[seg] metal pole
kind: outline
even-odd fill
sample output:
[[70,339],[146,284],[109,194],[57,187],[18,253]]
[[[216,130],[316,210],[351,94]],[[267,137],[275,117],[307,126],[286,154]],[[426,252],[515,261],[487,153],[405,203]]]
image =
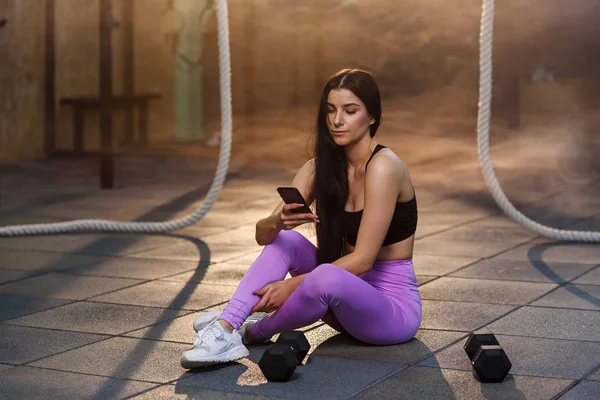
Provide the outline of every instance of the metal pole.
[[52,155],[56,149],[56,77],[55,73],[56,69],[55,54],[55,0],[46,0],[45,21],[45,84],[44,133],[44,151],[46,156]]
[[[134,29],[135,13],[133,0],[125,0],[123,6],[123,47],[124,67],[123,72],[124,88],[124,97],[133,97],[135,90],[134,59]],[[133,109],[125,109],[125,141],[128,146],[134,143],[134,116]]]
[[109,189],[114,188],[114,162],[112,140],[112,98],[113,94],[112,87],[112,7],[111,0],[100,0],[100,67],[99,71],[100,93],[100,122],[101,140],[100,163],[100,185],[102,189]]
[[255,1],[248,1],[246,4],[246,12],[244,30],[245,45],[244,50],[244,58],[245,68],[244,72],[245,90],[245,113],[247,116],[254,115],[256,108],[256,104],[257,100],[255,92],[256,92],[254,77],[255,69],[254,70],[255,54],[254,46],[256,38],[255,5]]

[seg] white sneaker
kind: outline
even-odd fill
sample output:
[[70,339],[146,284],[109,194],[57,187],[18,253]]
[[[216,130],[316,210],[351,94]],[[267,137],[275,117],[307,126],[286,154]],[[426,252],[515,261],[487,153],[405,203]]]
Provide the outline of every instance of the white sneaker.
[[198,336],[194,344],[194,348],[183,353],[181,357],[181,367],[189,369],[200,367],[204,367],[220,363],[229,362],[249,356],[249,350],[243,345],[241,337],[237,331],[230,332],[222,326],[219,322],[215,320],[198,332]]
[[[195,319],[193,326],[195,331],[198,332],[208,325],[217,320],[220,315],[223,311],[212,311],[204,313]],[[247,345],[257,343],[268,343],[271,339],[267,339],[263,341],[249,343],[245,335],[246,331],[246,327],[250,324],[254,323],[261,319],[268,314],[265,313],[255,313],[250,315],[241,327],[237,330],[238,334],[242,337],[242,344]]]

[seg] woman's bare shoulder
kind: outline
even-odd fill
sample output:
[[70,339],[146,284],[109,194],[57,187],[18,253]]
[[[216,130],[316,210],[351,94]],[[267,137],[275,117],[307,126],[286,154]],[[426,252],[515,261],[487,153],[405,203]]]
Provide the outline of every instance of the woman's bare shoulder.
[[397,174],[401,176],[408,174],[408,167],[398,155],[392,150],[388,148],[384,148],[374,155],[371,161],[370,161],[368,170],[376,170],[380,172],[387,173],[392,173]]

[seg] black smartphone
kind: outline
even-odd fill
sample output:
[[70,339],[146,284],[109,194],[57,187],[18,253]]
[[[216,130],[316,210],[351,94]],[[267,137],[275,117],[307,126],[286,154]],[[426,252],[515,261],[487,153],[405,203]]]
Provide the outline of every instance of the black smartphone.
[[312,214],[312,210],[310,208],[307,204],[300,192],[296,187],[278,187],[277,190],[284,202],[284,203],[289,204],[295,203],[299,204],[303,204],[304,206],[289,211],[292,213],[308,213]]

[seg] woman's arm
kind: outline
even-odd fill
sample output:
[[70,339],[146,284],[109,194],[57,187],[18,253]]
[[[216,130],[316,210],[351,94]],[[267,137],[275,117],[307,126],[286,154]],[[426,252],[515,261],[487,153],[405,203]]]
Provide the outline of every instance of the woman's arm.
[[279,212],[275,212],[269,216],[258,221],[256,225],[256,229],[255,238],[257,243],[262,246],[266,245],[272,242],[277,236],[282,229],[280,216]]
[[[256,230],[255,237],[258,244],[262,246],[269,244],[275,239],[281,230],[291,228],[284,225],[282,218],[282,212],[286,203],[281,202],[269,216],[258,221],[256,225]],[[314,202],[314,196],[312,192],[312,187],[314,176],[314,159],[311,159],[302,166],[292,181],[291,186],[297,187],[309,207]],[[310,217],[308,220],[301,223],[310,222],[315,222]],[[305,214],[298,214],[297,217],[301,217]]]
[[353,252],[336,260],[334,264],[356,275],[360,275],[369,271],[372,267],[381,248],[389,227],[395,210],[397,199],[404,181],[408,176],[407,168],[398,157],[382,155],[373,159],[369,166],[365,180],[365,189],[364,207],[356,244]]

